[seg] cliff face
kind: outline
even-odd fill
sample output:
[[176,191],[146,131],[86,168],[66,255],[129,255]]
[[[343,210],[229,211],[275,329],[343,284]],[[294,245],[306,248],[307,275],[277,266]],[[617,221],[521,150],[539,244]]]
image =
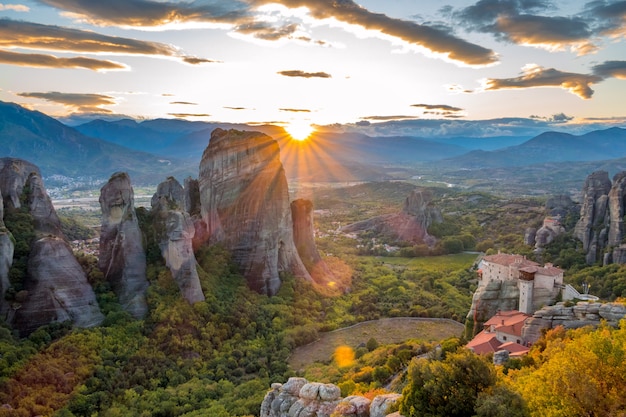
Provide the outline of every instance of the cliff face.
[[238,264],[250,287],[263,294],[272,295],[277,292],[281,284],[279,273],[288,270],[296,276],[308,280],[312,280],[298,255],[293,238],[293,229],[286,177],[280,159],[279,147],[276,141],[263,133],[216,129],[212,134],[209,144],[204,152],[200,166],[199,184],[202,219],[206,225],[209,242],[221,242],[233,255],[234,261]]
[[126,173],[115,173],[109,180],[106,185],[102,187],[99,201],[102,212],[102,225],[101,230],[99,267],[117,295],[123,308],[136,318],[143,318],[147,312],[145,293],[148,286],[146,275],[146,258],[142,243],[143,239],[138,223],[134,207],[134,193],[130,183],[130,179]]
[[433,206],[432,201],[432,193],[427,190],[418,188],[412,191],[406,198],[403,209],[400,213],[375,217],[371,219],[361,221],[342,227],[341,231],[348,233],[370,230],[383,235],[388,236],[397,241],[406,241],[420,243],[434,244],[434,238],[429,235],[427,231],[431,224],[443,221],[441,213],[439,209]]
[[472,324],[472,329],[466,329],[473,333],[465,336],[471,338],[482,329],[484,323],[496,314],[498,310],[506,311],[518,309],[519,299],[520,292],[516,281],[490,281],[487,285],[479,287],[473,294],[472,304],[467,315],[468,322]]
[[[21,206],[22,202],[26,204],[34,222],[35,238],[31,243],[27,266],[27,273],[24,279],[23,288],[10,307],[5,305],[2,313],[8,313],[7,321],[23,335],[27,335],[41,326],[53,322],[72,321],[75,326],[88,327],[100,324],[104,318],[99,310],[93,290],[89,284],[83,270],[73,254],[61,231],[60,222],[45,189],[37,170],[32,164],[14,160],[10,165],[9,181],[3,178],[0,182],[11,184],[9,205],[13,208]],[[28,190],[25,199],[20,200],[22,190]]]
[[172,176],[158,186],[157,191],[154,195],[151,202],[161,253],[174,279],[177,283],[183,297],[191,304],[205,299],[200,283],[196,267],[196,260],[192,246],[192,240],[195,234],[194,224],[189,215],[183,208],[185,197],[185,190]]
[[3,302],[6,292],[10,285],[9,277],[8,273],[13,261],[14,249],[14,245],[10,231],[6,228],[3,220],[4,218],[4,208],[2,194],[0,189],[0,316],[5,314],[6,303]]
[[39,168],[35,165],[27,161],[14,158],[0,158],[0,188],[5,206],[15,208],[21,207],[20,198],[22,194],[24,186],[30,174],[35,173],[40,176]]
[[[626,171],[616,174],[612,183],[608,177],[608,173],[604,171],[598,171],[589,175],[585,182],[582,192],[582,200],[580,218],[575,227],[574,234],[583,244],[583,249],[586,253],[586,260],[589,265],[603,258],[604,248],[619,246],[624,234],[623,218],[626,195]],[[604,258],[605,263],[614,262],[609,252]]]

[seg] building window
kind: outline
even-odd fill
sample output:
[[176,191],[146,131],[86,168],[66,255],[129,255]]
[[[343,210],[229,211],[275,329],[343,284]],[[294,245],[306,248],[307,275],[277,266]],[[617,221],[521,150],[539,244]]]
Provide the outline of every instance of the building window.
[[507,340],[507,336],[503,336],[503,340],[507,341],[505,340]]

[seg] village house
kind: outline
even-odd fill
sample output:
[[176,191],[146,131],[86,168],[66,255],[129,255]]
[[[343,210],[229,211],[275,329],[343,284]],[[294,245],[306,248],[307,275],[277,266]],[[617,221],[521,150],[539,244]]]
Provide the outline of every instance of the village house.
[[515,357],[524,355],[529,352],[529,347],[522,337],[522,329],[526,321],[531,316],[516,310],[511,311],[499,311],[491,319],[484,323],[484,328],[465,346],[478,354],[494,353],[503,350],[509,352],[509,357]]

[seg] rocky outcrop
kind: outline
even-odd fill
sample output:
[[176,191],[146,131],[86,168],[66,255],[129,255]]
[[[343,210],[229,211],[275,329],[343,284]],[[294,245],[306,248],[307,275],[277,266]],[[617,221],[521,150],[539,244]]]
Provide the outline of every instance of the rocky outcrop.
[[[596,171],[587,177],[582,192],[582,202],[580,210],[580,217],[574,230],[574,236],[582,242],[586,260],[588,264],[592,264],[604,257],[605,248],[617,245],[621,242],[624,233],[623,218],[624,213],[626,172],[622,172],[614,176],[612,184],[606,171]],[[605,260],[610,261],[608,256]]]
[[535,232],[535,249],[540,250],[553,241],[558,236],[565,233],[565,228],[561,225],[559,216],[555,217],[549,217],[545,219],[541,228]]
[[103,321],[104,317],[99,309],[94,292],[88,283],[84,271],[72,253],[70,246],[63,238],[55,236],[45,236],[36,240],[32,245],[28,263],[28,279],[25,285],[24,301],[19,306],[14,304],[16,309],[13,324],[15,328],[19,329],[21,335],[27,335],[41,326],[54,322],[71,321],[75,327],[90,327],[98,325]]
[[24,186],[30,174],[34,173],[40,176],[39,168],[35,165],[27,161],[15,158],[0,158],[0,188],[5,206],[15,208],[21,207],[20,197],[22,196]]
[[398,394],[386,394],[375,397],[372,401],[362,396],[351,396],[341,399],[340,390],[336,385],[310,382],[303,378],[292,377],[284,384],[274,383],[261,404],[260,417],[331,417],[382,417],[387,416],[390,409],[402,397]]
[[548,215],[552,217],[560,217],[562,220],[571,215],[576,215],[578,210],[578,206],[574,203],[569,195],[555,195],[548,198],[545,205]]
[[291,202],[291,209],[293,224],[294,241],[299,255],[306,268],[309,272],[314,282],[320,285],[328,285],[336,282],[333,274],[326,263],[322,259],[316,247],[314,235],[313,209],[313,205],[310,200],[302,199],[298,199]]
[[13,261],[14,250],[14,246],[13,238],[10,231],[6,228],[3,220],[4,218],[4,208],[2,194],[0,189],[0,315],[4,316],[6,307],[6,303],[4,303],[5,295],[10,285],[9,276],[9,271]]
[[276,294],[281,284],[279,273],[287,270],[297,277],[311,281],[311,277],[300,259],[293,240],[293,226],[286,179],[277,142],[263,133],[216,129],[212,132],[209,144],[204,152],[200,166],[199,184],[202,220],[204,221],[210,242],[219,242],[231,251],[234,259],[251,288],[260,293],[270,295]]
[[192,246],[192,240],[195,234],[195,228],[190,216],[183,208],[185,200],[185,190],[175,178],[170,177],[159,185],[156,192],[152,198],[151,202],[158,242],[161,253],[174,279],[177,283],[183,297],[191,304],[205,299],[200,283],[196,267],[197,263]]
[[605,303],[581,301],[574,305],[567,305],[566,303],[560,302],[553,306],[547,306],[535,312],[531,318],[527,320],[522,330],[522,336],[524,340],[530,343],[536,342],[542,336],[542,331],[560,326],[571,329],[592,325],[593,326],[598,326],[602,320],[606,320],[608,324],[616,326],[620,320],[626,316],[626,305],[617,303]]
[[123,308],[136,318],[143,318],[147,312],[145,293],[148,286],[146,275],[146,260],[142,234],[139,227],[134,207],[134,195],[129,176],[125,173],[115,173],[101,189],[101,194],[99,199],[102,212],[99,267],[117,295]]
[[[14,160],[10,165],[9,177],[12,188],[9,205],[14,209],[26,206],[33,220],[35,237],[30,244],[30,251],[28,255],[27,272],[21,285],[23,289],[2,309],[9,323],[23,335],[27,335],[41,326],[54,322],[70,321],[77,327],[88,327],[100,324],[104,318],[99,309],[94,292],[87,280],[85,273],[75,257],[61,230],[61,226],[51,201],[47,194],[37,169],[32,164]],[[3,286],[3,296],[6,289],[7,280]],[[17,189],[23,190],[17,195]],[[0,182],[7,183],[3,178]]]
[[626,197],[626,170],[615,175],[613,179],[613,184],[608,195],[609,201],[609,221],[608,246],[614,247],[620,245],[624,236],[624,221]]
[[516,310],[519,308],[519,296],[520,292],[516,280],[511,280],[503,281],[495,280],[490,282],[486,286],[481,286],[474,292],[471,306],[467,316],[468,323],[472,324],[470,329],[467,330],[471,332],[467,337],[471,338],[483,328],[483,323],[495,315],[499,310],[503,311]]
[[419,243],[426,243],[430,245],[435,243],[434,238],[428,234],[428,229],[432,223],[438,223],[443,221],[441,213],[439,209],[433,206],[432,201],[432,193],[426,189],[417,188],[411,192],[405,201],[403,209],[400,213],[380,216],[358,222],[342,227],[341,231],[345,233],[356,233],[364,231],[372,231],[380,235],[386,236],[396,241],[401,241]]

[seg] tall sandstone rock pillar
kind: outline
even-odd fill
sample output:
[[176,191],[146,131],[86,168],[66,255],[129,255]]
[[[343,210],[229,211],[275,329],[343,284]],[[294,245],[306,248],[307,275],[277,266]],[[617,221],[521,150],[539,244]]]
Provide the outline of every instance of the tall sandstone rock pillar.
[[250,287],[261,294],[275,295],[281,284],[279,272],[288,271],[305,280],[312,280],[298,254],[293,239],[292,218],[286,177],[280,158],[280,151],[277,142],[267,135],[257,132],[217,129],[212,132],[209,144],[204,152],[200,165],[199,186],[202,218],[206,225],[210,242],[220,242],[232,252],[234,260],[247,280]]
[[148,284],[146,276],[146,258],[143,246],[143,237],[140,230],[134,207],[134,193],[128,173],[115,173],[101,189],[100,202],[102,214],[99,267],[104,274],[106,280],[110,282],[114,291],[117,295],[123,308],[136,318],[143,318],[147,312],[147,305],[145,295]]
[[182,295],[189,303],[193,303],[205,300],[196,267],[197,262],[192,247],[192,240],[195,234],[194,224],[190,216],[183,208],[185,201],[185,190],[175,178],[170,177],[159,185],[151,203],[158,242],[161,253],[174,279],[177,283]]
[[4,207],[2,195],[2,191],[0,188],[0,316],[4,316],[7,308],[7,304],[5,301],[5,294],[10,285],[9,276],[9,271],[13,261],[14,249],[14,245],[10,231],[6,227],[3,220],[4,218]]

